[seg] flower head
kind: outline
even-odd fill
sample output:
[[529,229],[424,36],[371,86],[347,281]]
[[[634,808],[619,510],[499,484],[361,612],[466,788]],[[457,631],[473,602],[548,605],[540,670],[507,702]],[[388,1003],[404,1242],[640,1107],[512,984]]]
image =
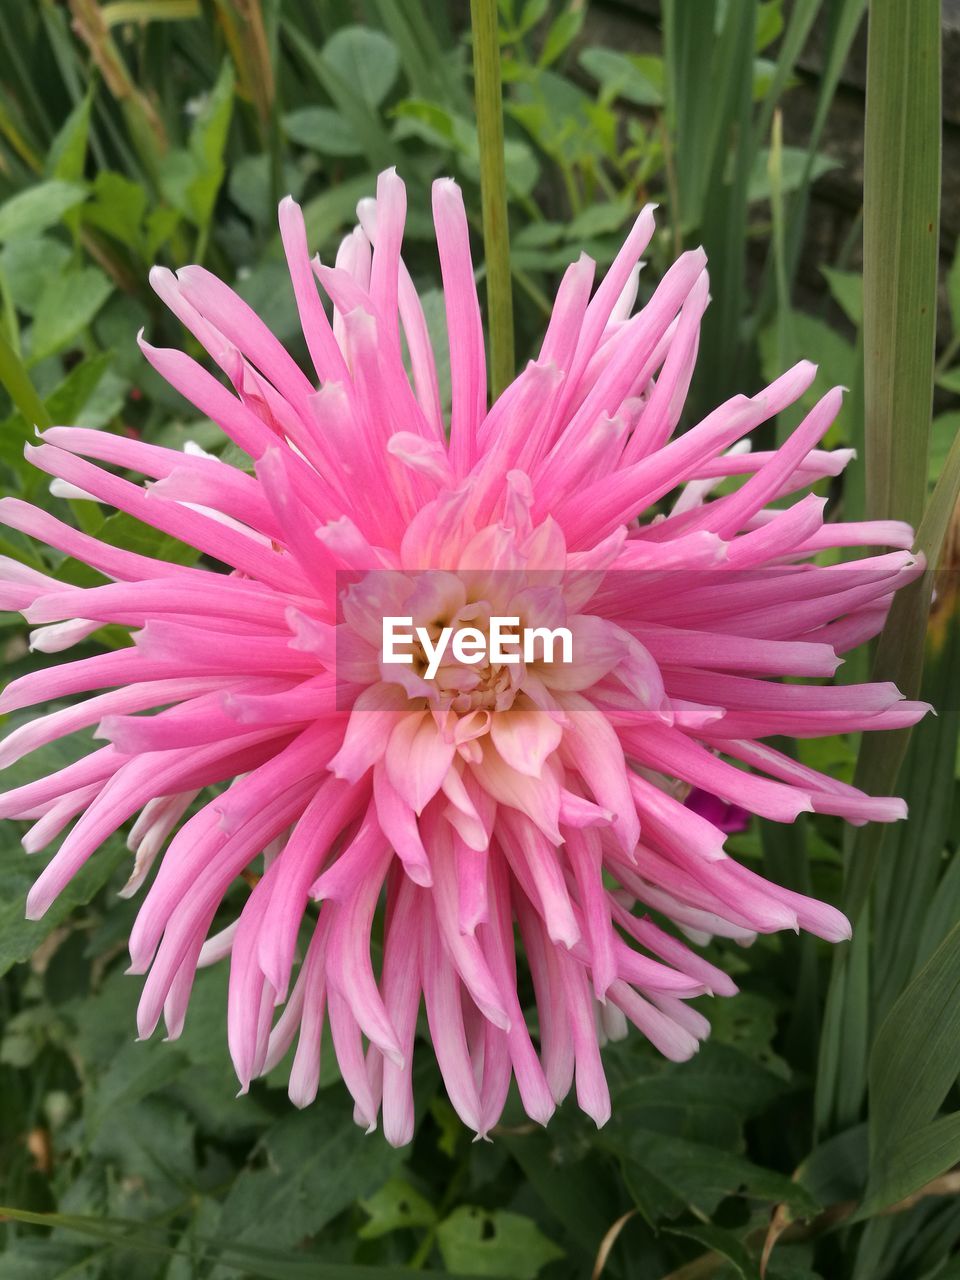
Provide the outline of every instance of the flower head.
[[[733,981],[687,946],[717,934],[748,943],[757,933],[802,927],[833,941],[849,935],[837,910],[768,882],[727,855],[715,809],[683,803],[692,786],[736,808],[788,823],[804,810],[885,822],[905,815],[900,800],[867,797],[761,743],[769,735],[811,736],[909,725],[924,712],[888,684],[825,686],[844,652],[879,632],[894,591],[920,571],[901,523],[824,524],[822,499],[781,500],[840,470],[852,455],[818,448],[841,403],[830,390],[776,451],[748,452],[747,435],[804,397],[816,370],[802,362],[756,396],[737,396],[677,436],[709,290],[703,252],[683,253],[635,315],[638,263],[655,225],[645,208],[599,286],[585,255],[565,272],[540,353],[489,409],[482,326],[462,196],[451,180],[434,184],[433,205],[449,337],[452,401],[446,422],[424,312],[401,254],[406,192],[395,172],[384,173],[331,267],[310,259],[302,212],[290,199],[280,206],[280,230],[312,369],[306,374],[246,303],[200,266],[152,273],[153,287],[221,369],[220,379],[181,352],[141,345],[149,363],[248,455],[246,468],[97,431],[54,427],[28,455],[47,474],[198,549],[205,563],[185,567],[103,543],[16,499],[0,503],[3,521],[100,571],[105,585],[76,588],[7,561],[0,599],[35,623],[34,648],[59,651],[108,623],[130,628],[133,645],[26,675],[7,686],[2,710],[91,694],[15,729],[0,746],[4,764],[60,736],[93,727],[104,746],[53,775],[0,795],[0,815],[33,821],[23,843],[33,852],[74,824],[29,894],[28,913],[38,918],[103,841],[133,817],[131,894],[155,872],[129,939],[133,973],[145,974],[138,1030],[180,1034],[197,968],[229,956],[228,1045],[244,1089],[296,1044],[289,1094],[301,1106],[316,1095],[324,1020],[359,1122],[402,1144],[413,1134],[412,1058],[420,1003],[451,1102],[467,1125],[485,1135],[498,1120],[513,1078],[529,1116],[543,1123],[569,1088],[599,1125],[610,1110],[599,1045],[634,1024],[669,1058],[688,1058],[709,1027],[689,998],[734,993]],[[469,627],[485,643],[496,618],[570,632],[570,661],[444,655],[428,670],[443,631]],[[380,641],[387,615],[423,629],[407,663],[387,663]],[[536,1045],[518,1000],[515,928],[533,981],[538,1024]],[[853,545],[903,548],[864,559],[818,565],[817,552]],[[371,959],[371,927],[383,903],[383,960]],[[238,911],[231,888],[253,883]]]

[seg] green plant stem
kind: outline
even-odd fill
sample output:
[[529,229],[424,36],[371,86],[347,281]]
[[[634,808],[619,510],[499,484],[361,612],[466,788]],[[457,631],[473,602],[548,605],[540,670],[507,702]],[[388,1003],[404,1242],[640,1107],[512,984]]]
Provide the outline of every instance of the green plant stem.
[[499,44],[497,0],[471,0],[476,112],[480,161],[483,236],[486,267],[487,306],[490,337],[492,395],[495,399],[512,380],[514,373],[514,348],[512,287],[509,257],[509,235]]

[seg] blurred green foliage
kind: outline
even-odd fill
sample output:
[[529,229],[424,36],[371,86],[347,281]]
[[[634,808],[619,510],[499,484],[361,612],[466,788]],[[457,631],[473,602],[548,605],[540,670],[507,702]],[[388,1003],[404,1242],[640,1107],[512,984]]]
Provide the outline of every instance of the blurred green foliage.
[[[956,544],[938,582],[923,693],[941,714],[915,731],[898,783],[918,817],[888,833],[865,920],[833,981],[827,950],[809,938],[763,938],[748,953],[716,944],[711,958],[737,976],[741,997],[705,1006],[715,1034],[693,1063],[666,1064],[637,1036],[605,1050],[615,1117],[600,1133],[570,1104],[541,1132],[515,1107],[491,1144],[472,1144],[446,1103],[428,1053],[419,1054],[417,1139],[399,1154],[355,1129],[330,1054],[318,1103],[299,1114],[287,1102],[283,1067],[238,1099],[223,1034],[224,973],[201,973],[184,1036],[176,1045],[132,1042],[138,984],[121,972],[134,905],[117,899],[125,853],[116,841],[99,853],[41,925],[21,919],[31,869],[8,823],[0,847],[0,1194],[6,1206],[0,1280],[403,1276],[413,1271],[555,1280],[601,1274],[614,1280],[757,1280],[765,1254],[768,1280],[946,1280],[959,1274],[960,1214],[951,1167],[960,1157],[956,1112],[960,892]],[[218,449],[223,442],[140,359],[135,338],[193,347],[147,286],[149,266],[200,261],[233,282],[298,356],[304,354],[274,221],[277,200],[289,190],[304,204],[311,246],[329,260],[380,168],[395,164],[409,186],[406,255],[433,327],[442,325],[427,197],[433,177],[454,173],[479,231],[479,172],[465,7],[414,0],[37,0],[0,9],[0,489],[63,512],[21,455],[36,423],[63,422]],[[645,276],[655,280],[680,247],[703,241],[711,257],[712,295],[691,411],[770,378],[801,354],[821,361],[820,387],[840,382],[852,390],[829,444],[863,446],[863,284],[845,257],[822,266],[827,289],[818,311],[796,311],[792,301],[812,184],[831,167],[820,140],[866,0],[663,0],[663,46],[656,54],[591,44],[584,0],[500,0],[502,58],[518,360],[534,350],[559,272],[584,249],[604,265],[641,203],[660,202],[660,227]],[[737,855],[833,902],[843,898],[843,832],[833,819],[735,837]],[[955,466],[960,370],[960,257],[947,278],[952,331],[941,335],[936,416],[929,434],[929,484]],[[806,147],[783,146],[778,114],[814,24],[826,31],[824,68]],[[188,551],[90,503],[70,502],[71,516],[84,530],[162,557]],[[0,552],[75,582],[87,571],[2,530]],[[801,746],[803,758],[850,778],[858,744],[841,738]],[[11,677],[33,665],[19,618],[1,618],[0,638]],[[864,488],[854,471],[829,492],[847,519],[862,517]],[[30,757],[30,775],[60,766],[66,746]],[[124,641],[106,630],[85,646]]]

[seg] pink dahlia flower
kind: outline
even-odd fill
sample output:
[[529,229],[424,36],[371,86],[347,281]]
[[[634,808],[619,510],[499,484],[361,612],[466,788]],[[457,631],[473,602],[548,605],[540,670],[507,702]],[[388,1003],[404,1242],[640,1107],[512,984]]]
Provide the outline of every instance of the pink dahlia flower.
[[747,829],[751,816],[750,811],[739,805],[729,803],[706,791],[697,788],[692,790],[685,800],[686,807],[706,819],[713,825],[727,834],[738,834]]
[[[88,429],[51,428],[28,457],[52,478],[199,549],[205,564],[188,568],[108,545],[17,499],[1,503],[5,523],[100,571],[106,584],[82,589],[6,561],[0,600],[35,624],[34,648],[60,651],[108,623],[131,628],[131,646],[24,675],[6,688],[2,711],[93,693],[15,729],[0,746],[4,765],[56,738],[92,727],[105,745],[59,772],[1,795],[0,816],[33,821],[23,843],[34,853],[75,823],[29,893],[27,914],[39,918],[85,861],[131,817],[132,895],[167,844],[130,936],[131,972],[145,975],[138,1032],[180,1034],[197,968],[229,957],[228,1043],[243,1089],[296,1046],[288,1087],[299,1107],[316,1095],[324,1019],[359,1123],[403,1144],[413,1133],[412,1060],[420,1003],[450,1099],[465,1124],[484,1136],[499,1119],[512,1078],[528,1114],[542,1124],[574,1083],[580,1107],[602,1125],[610,1110],[599,1045],[634,1024],[668,1058],[689,1058],[709,1027],[689,998],[734,993],[734,982],[685,943],[802,927],[833,941],[849,936],[839,911],[770,883],[726,855],[722,829],[682,802],[690,786],[777,822],[811,810],[861,822],[904,817],[899,799],[869,797],[762,744],[767,735],[811,736],[910,725],[924,712],[887,683],[838,687],[777,679],[832,676],[843,653],[879,631],[894,591],[920,571],[902,523],[824,524],[822,498],[783,499],[840,470],[852,455],[818,448],[841,403],[830,390],[776,451],[748,452],[746,436],[797,402],[812,384],[815,366],[800,363],[755,397],[737,396],[676,438],[709,291],[703,251],[681,255],[636,314],[638,261],[655,227],[646,208],[596,290],[593,261],[583,256],[564,274],[541,351],[493,406],[488,406],[482,323],[461,193],[449,179],[434,184],[433,207],[449,334],[452,406],[446,422],[422,304],[401,255],[405,188],[389,171],[330,267],[310,258],[301,209],[289,198],[279,208],[282,239],[312,368],[305,373],[245,302],[200,266],[153,271],[153,287],[226,375],[220,380],[183,353],[142,344],[148,362],[247,454],[246,467]],[[380,647],[384,615],[406,616],[434,637],[444,625],[485,627],[495,614],[567,627],[574,641],[570,662],[443,661],[438,672],[386,662]],[[537,1028],[529,1027],[518,998],[516,929],[536,994]],[[818,552],[851,545],[903,548],[857,561],[817,565]],[[383,903],[383,959],[371,959],[371,928]],[[711,488],[730,477],[743,482],[711,501]]]

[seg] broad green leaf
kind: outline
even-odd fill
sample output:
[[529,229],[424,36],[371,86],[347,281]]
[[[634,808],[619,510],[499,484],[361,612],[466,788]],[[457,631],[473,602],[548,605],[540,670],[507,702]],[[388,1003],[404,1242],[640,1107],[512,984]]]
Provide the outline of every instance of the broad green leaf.
[[421,99],[407,98],[398,103],[392,113],[398,122],[393,135],[399,142],[409,137],[418,137],[429,144],[437,147],[455,149],[459,144],[459,137],[464,121],[458,122],[458,116],[441,104]]
[[[918,1142],[910,1158],[928,1162],[940,1148],[939,1142],[960,1144],[952,1135],[960,1135],[960,1130],[939,1128],[925,1139],[918,1137],[931,1124],[960,1069],[960,926],[958,923],[895,1003],[876,1036],[870,1058],[870,1093],[871,1189],[867,1198],[885,1203],[885,1187],[903,1156],[896,1156],[908,1139]],[[933,1173],[941,1172],[958,1158],[955,1154]],[[952,1118],[960,1125],[960,1115]]]
[[595,1144],[584,1142],[579,1135],[565,1145],[556,1135],[556,1129],[565,1121],[562,1108],[554,1118],[550,1134],[539,1129],[521,1134],[506,1132],[496,1140],[503,1142],[519,1166],[531,1191],[549,1211],[551,1226],[565,1233],[565,1239],[576,1242],[592,1260],[612,1220],[611,1205],[617,1202],[621,1180],[619,1171],[604,1158],[604,1154]]
[[50,236],[25,236],[9,240],[0,251],[0,269],[10,298],[17,310],[28,316],[33,316],[44,289],[49,281],[63,272],[71,256],[69,246]]
[[[852,386],[855,375],[855,348],[845,337],[821,319],[800,311],[792,311],[790,329],[795,348],[785,353],[788,365],[805,354],[815,353],[818,369],[816,381],[800,402],[803,409],[808,410],[832,386]],[[763,373],[766,381],[773,381],[782,371],[780,350],[776,325],[770,325],[760,332],[759,341]],[[851,428],[849,405],[844,403],[826,437],[828,447],[849,442]]]
[[[354,1264],[327,1260],[315,1254],[305,1256],[303,1252],[238,1242],[231,1237],[215,1238],[196,1233],[193,1242],[240,1274],[256,1276],[258,1280],[408,1280],[411,1271],[404,1266]],[[165,1224],[154,1224],[102,1215],[85,1215],[62,1213],[42,1213],[0,1204],[0,1217],[16,1222],[88,1236],[109,1247],[167,1259],[192,1256],[185,1248],[169,1244],[169,1230]],[[426,1268],[418,1273],[427,1277],[444,1274],[448,1280],[466,1280],[466,1273],[437,1272]],[[53,1280],[48,1270],[35,1273],[39,1280]],[[24,1280],[29,1274],[10,1271],[10,1279]]]
[[78,270],[52,278],[45,288],[38,302],[30,337],[30,360],[35,363],[50,355],[68,348],[92,320],[113,290],[112,282],[96,267],[84,267]]
[[944,372],[937,377],[937,384],[943,389],[955,394],[960,394],[960,367],[957,366]]
[[225,173],[224,153],[233,108],[235,77],[232,65],[227,59],[223,64],[214,87],[204,102],[191,130],[188,147],[171,150],[161,159],[160,176],[164,197],[204,235],[211,218],[213,207]]
[[821,270],[827,282],[832,296],[852,324],[858,327],[863,323],[863,293],[862,276],[854,272],[844,271],[824,266]]
[[101,171],[97,176],[92,187],[92,198],[83,211],[85,222],[98,228],[122,243],[140,249],[143,218],[147,208],[147,195],[142,186],[115,172]]
[[648,1171],[688,1205],[698,1216],[712,1214],[721,1200],[730,1195],[741,1195],[748,1199],[772,1202],[786,1202],[798,1216],[809,1216],[817,1211],[818,1205],[806,1190],[783,1175],[758,1166],[738,1153],[702,1143],[688,1141],[674,1134],[664,1135],[632,1125],[622,1131],[603,1131],[598,1139],[599,1145],[615,1150],[641,1169]]
[[147,1097],[177,1077],[186,1067],[188,1059],[172,1045],[156,1046],[135,1041],[126,1043],[114,1057],[105,1073],[98,1078],[96,1085],[85,1100],[85,1128],[87,1139],[91,1141],[105,1124],[110,1124],[117,1111]]
[[511,1280],[535,1280],[546,1264],[563,1256],[563,1251],[542,1233],[530,1218],[499,1209],[491,1212],[475,1206],[463,1205],[452,1212],[437,1228],[437,1240],[445,1265],[451,1270],[478,1276],[507,1277]]
[[566,239],[578,243],[590,238],[620,230],[635,211],[628,200],[612,202],[600,202],[589,207],[572,220],[565,234]]
[[[67,919],[76,907],[86,904],[110,878],[116,868],[129,856],[119,840],[113,840],[94,854],[67,886],[40,921],[28,921],[25,917],[26,896],[42,865],[36,856],[28,858],[17,841],[14,825],[7,822],[0,853],[0,976],[15,964],[28,960],[47,936]],[[30,756],[31,776],[38,777],[62,767],[66,760],[53,754],[55,748],[47,748]],[[5,786],[14,785],[5,774]]]
[[42,1236],[21,1235],[0,1253],[0,1280],[61,1280],[73,1275],[83,1275],[83,1261],[88,1255],[88,1250],[77,1244]]
[[960,433],[960,411],[956,410],[936,416],[932,424],[931,433],[929,468],[929,482],[935,484],[944,470],[951,447]]
[[260,1240],[259,1223],[266,1217],[271,1223],[271,1238],[278,1246],[287,1246],[317,1231],[355,1200],[371,1195],[400,1164],[403,1155],[387,1145],[379,1133],[364,1140],[342,1098],[335,1101],[325,1094],[323,1106],[316,1105],[302,1112],[291,1112],[264,1135],[260,1145],[262,1167],[243,1170],[224,1201],[222,1227],[226,1236],[237,1243]]
[[897,790],[909,806],[909,821],[885,828],[874,892],[874,921],[873,1002],[877,1019],[883,1018],[912,975],[928,960],[949,929],[933,932],[930,909],[941,900],[945,850],[951,843],[957,741],[960,737],[960,690],[955,679],[960,656],[960,620],[955,589],[948,570],[936,576],[936,592],[926,634],[922,698],[936,709],[936,714],[925,717],[912,732],[908,751],[897,781]]
[[60,221],[65,213],[83,202],[87,197],[87,188],[78,183],[54,179],[36,184],[15,195],[0,206],[0,243],[24,234],[35,235]]
[[795,1177],[817,1201],[826,1206],[859,1199],[865,1186],[868,1170],[868,1126],[863,1123],[833,1136],[817,1146],[797,1169]]
[[549,7],[550,0],[524,0],[517,26],[516,35],[521,37],[531,30],[535,25],[541,21],[546,14]]
[[[369,97],[379,94],[385,75],[384,59],[372,58],[369,66],[359,69],[356,64],[368,37],[379,40],[386,40],[382,33],[368,32],[362,28],[350,27],[342,28],[327,43],[326,49],[339,37],[342,56],[330,57],[322,50],[318,50],[306,35],[290,23],[284,23],[283,30],[309,72],[328,96],[355,135],[371,168],[378,171],[394,163],[396,156],[379,110],[379,104],[371,101]],[[359,32],[357,39],[344,33]]]
[[[396,106],[394,113],[398,121],[394,135],[399,141],[413,135],[436,147],[448,148],[458,154],[465,174],[477,182],[480,177],[479,154],[476,126],[473,122],[451,112],[442,105],[417,99],[406,99]],[[540,172],[536,156],[526,142],[517,138],[507,138],[504,147],[504,159],[508,189],[515,196],[529,195],[536,183]]]
[[102,541],[143,555],[179,564],[188,565],[196,563],[200,553],[193,547],[122,512],[117,512],[106,519],[97,535]]
[[336,111],[327,107],[309,106],[285,114],[282,119],[283,130],[291,140],[311,151],[328,156],[352,157],[363,154],[363,149],[349,123]]
[[760,1280],[758,1265],[745,1244],[733,1232],[710,1223],[701,1223],[666,1228],[671,1233],[696,1241],[712,1252],[727,1260],[730,1264],[739,1280]]
[[[258,226],[272,233],[276,227],[277,209],[274,197],[274,175],[272,171],[272,157],[266,153],[246,155],[231,167],[228,185],[231,200]],[[304,176],[301,170],[291,163],[282,167],[282,188],[297,200],[302,190]]]
[[324,45],[322,51],[322,58],[360,94],[368,106],[376,108],[384,101],[395,83],[399,70],[399,56],[395,45],[391,39],[376,29],[359,26],[346,26],[336,31]]
[[956,1165],[960,1157],[960,1111],[955,1111],[913,1131],[905,1132],[873,1158],[866,1195],[857,1216],[866,1218],[908,1197]]
[[557,16],[549,28],[538,58],[538,66],[542,68],[549,67],[560,58],[576,38],[583,24],[586,14],[585,6],[571,4],[569,8]]
[[783,31],[784,25],[782,0],[765,0],[758,5],[758,12],[755,36],[755,51],[759,53],[766,49]]
[[402,1177],[393,1177],[371,1196],[360,1201],[360,1206],[370,1218],[359,1230],[357,1235],[362,1239],[375,1239],[398,1229],[433,1226],[437,1217],[434,1207],[427,1198]]
[[[606,48],[595,46],[586,49],[580,54],[578,60],[583,69],[598,82],[605,97],[612,99],[619,98],[644,106],[661,106],[663,102],[663,65],[652,59],[641,60],[637,56]],[[645,70],[653,71],[646,75]]]
[[[816,154],[808,172],[806,149],[794,147],[782,147],[780,152],[781,160],[780,186],[783,193],[795,192],[803,183],[812,182],[839,166],[838,162],[829,156]],[[755,154],[753,165],[748,182],[747,198],[751,202],[769,199],[771,195],[771,183],[769,167],[770,152],[766,149],[760,149]]]

